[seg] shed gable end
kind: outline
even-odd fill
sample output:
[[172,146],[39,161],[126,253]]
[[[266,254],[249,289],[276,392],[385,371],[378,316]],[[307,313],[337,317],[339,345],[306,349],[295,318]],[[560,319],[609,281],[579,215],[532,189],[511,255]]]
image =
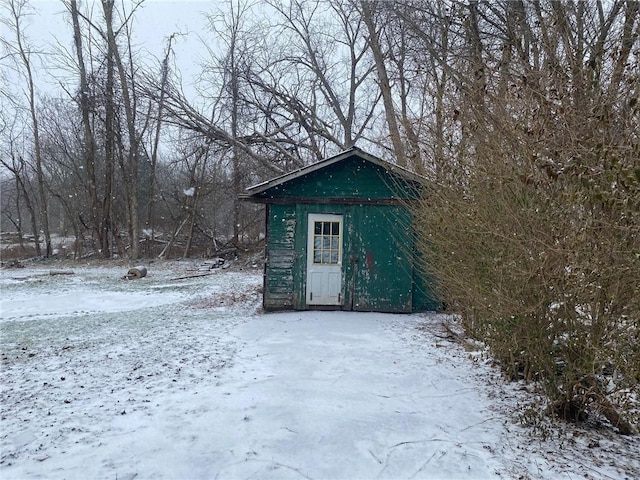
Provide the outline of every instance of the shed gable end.
[[269,203],[285,203],[289,200],[293,202],[304,200],[309,201],[325,199],[343,199],[351,201],[400,200],[414,198],[420,195],[421,182],[407,175],[413,175],[381,160],[373,161],[356,151],[343,154],[338,160],[326,161],[313,165],[299,171],[248,189],[247,199]]

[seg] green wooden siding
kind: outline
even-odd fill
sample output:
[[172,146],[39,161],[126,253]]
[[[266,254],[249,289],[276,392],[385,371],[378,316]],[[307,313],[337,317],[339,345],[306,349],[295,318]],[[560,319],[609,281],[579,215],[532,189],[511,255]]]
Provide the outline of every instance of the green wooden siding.
[[389,174],[384,168],[357,157],[351,157],[339,163],[271,188],[260,194],[261,197],[285,198],[353,198],[366,200],[373,199],[386,199],[407,198],[415,194],[410,185],[398,177]]
[[[429,288],[429,280],[422,276],[417,268],[411,209],[404,203],[384,203],[384,200],[408,198],[417,194],[418,188],[415,181],[402,179],[376,163],[367,161],[356,154],[340,161],[261,190],[254,198],[267,202],[267,227],[264,293],[264,307],[268,310],[317,308],[306,305],[308,214],[313,213],[338,214],[343,216],[342,304],[337,307],[346,310],[401,312],[433,310],[440,306]],[[344,202],[339,199],[351,199]]]
[[407,209],[401,206],[367,206],[354,209],[353,222],[347,229],[350,238],[348,245],[352,261],[352,280],[353,310],[391,312],[412,312],[413,277],[412,247],[408,241],[411,237]]
[[267,230],[265,268],[264,299],[264,307],[269,310],[278,309],[289,309],[294,307],[293,295],[294,287],[294,269],[296,262],[295,237],[296,231],[296,211],[294,205],[268,205],[267,210]]

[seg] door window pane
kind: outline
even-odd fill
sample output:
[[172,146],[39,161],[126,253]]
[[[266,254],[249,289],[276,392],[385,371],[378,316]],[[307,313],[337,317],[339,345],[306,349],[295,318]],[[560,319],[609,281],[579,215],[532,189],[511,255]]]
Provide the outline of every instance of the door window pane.
[[340,222],[320,221],[315,221],[313,227],[313,263],[320,264],[339,264],[341,256],[340,251],[341,246],[340,227]]

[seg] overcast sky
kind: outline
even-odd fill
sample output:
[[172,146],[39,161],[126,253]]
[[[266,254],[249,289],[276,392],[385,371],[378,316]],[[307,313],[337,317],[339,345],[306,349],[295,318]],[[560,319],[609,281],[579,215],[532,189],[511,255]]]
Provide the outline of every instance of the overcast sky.
[[[134,40],[146,62],[156,63],[153,58],[161,59],[165,50],[167,38],[172,34],[178,32],[182,34],[174,43],[174,48],[177,68],[181,71],[186,89],[193,82],[193,78],[200,70],[199,64],[206,53],[198,37],[206,31],[206,13],[212,12],[217,2],[197,0],[146,0],[135,15],[134,32]],[[66,9],[60,0],[30,0],[34,13],[24,19],[24,33],[32,46],[49,52],[59,45],[73,53],[72,48],[73,42],[72,31]],[[40,67],[36,70],[38,86],[48,91],[54,91],[58,89],[63,74],[51,67],[52,63],[47,60],[46,67]],[[2,37],[13,39],[15,35],[2,24]],[[99,17],[100,12],[96,11],[95,16]]]

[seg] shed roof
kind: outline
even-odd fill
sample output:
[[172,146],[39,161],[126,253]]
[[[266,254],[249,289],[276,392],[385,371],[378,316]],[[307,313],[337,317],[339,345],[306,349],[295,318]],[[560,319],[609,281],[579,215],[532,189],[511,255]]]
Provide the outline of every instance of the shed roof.
[[356,147],[354,147],[328,158],[307,166],[247,188],[246,193],[239,195],[241,199],[257,201],[264,201],[263,194],[272,189],[276,190],[280,186],[337,164],[346,160],[356,157],[370,163],[403,180],[411,183],[424,184],[426,180],[425,178],[397,165],[388,162],[366,152]]

